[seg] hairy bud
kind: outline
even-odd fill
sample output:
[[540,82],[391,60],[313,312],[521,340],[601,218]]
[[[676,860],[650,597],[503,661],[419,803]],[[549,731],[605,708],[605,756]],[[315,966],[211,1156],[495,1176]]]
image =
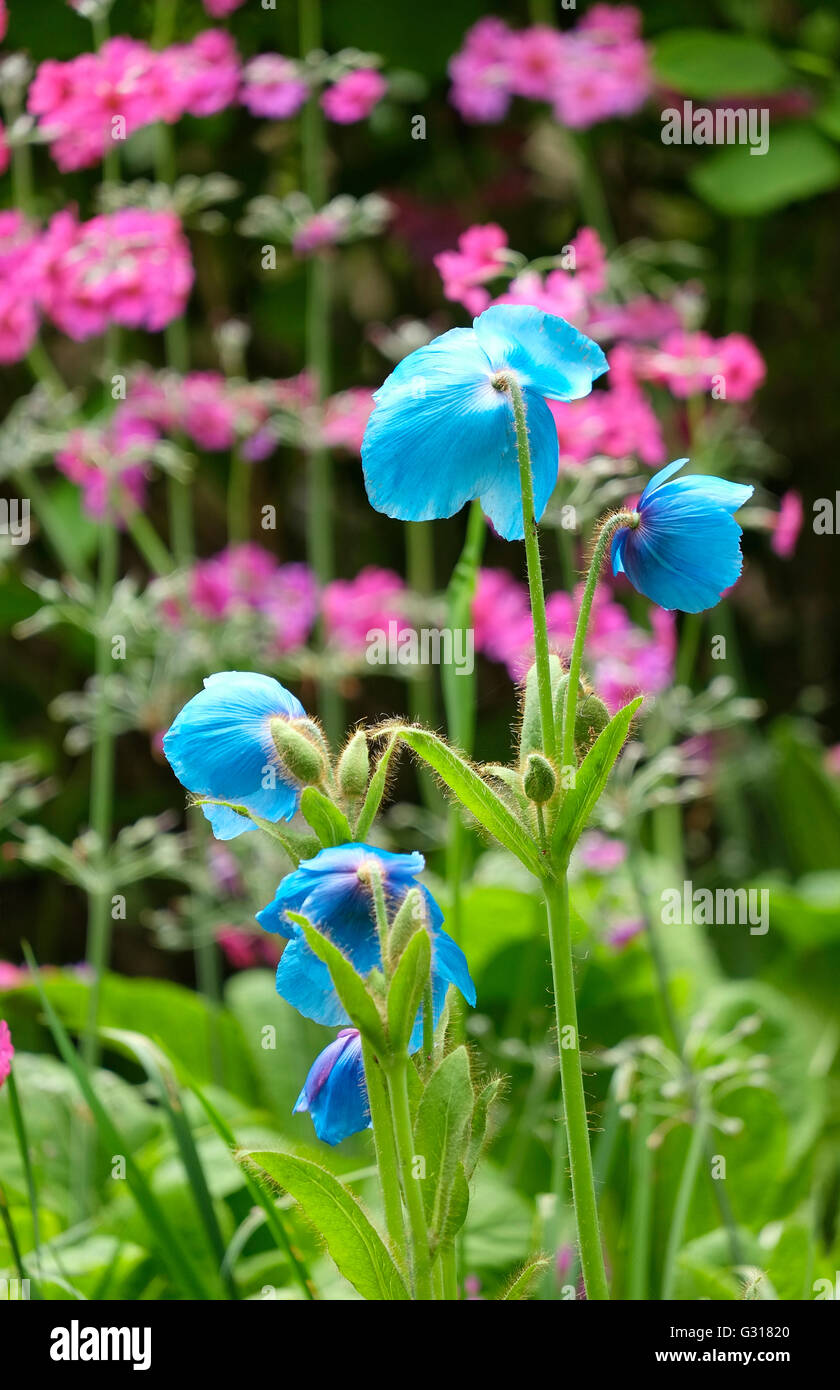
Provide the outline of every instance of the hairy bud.
[[542,804],[549,801],[553,795],[556,787],[556,778],[554,770],[548,760],[542,755],[538,753],[531,753],[528,758],[525,769],[523,783],[526,795],[533,803]]
[[598,736],[606,727],[610,720],[610,714],[604,702],[593,692],[580,696],[577,706],[575,725],[575,746],[578,757],[584,757]]
[[283,768],[293,780],[302,785],[313,785],[322,782],[326,769],[326,762],[323,752],[297,722],[275,716],[270,722],[271,735]]
[[337,768],[337,779],[340,792],[350,800],[357,800],[363,796],[367,788],[370,771],[370,763],[366,733],[362,730],[358,730],[346,745],[340,757]]

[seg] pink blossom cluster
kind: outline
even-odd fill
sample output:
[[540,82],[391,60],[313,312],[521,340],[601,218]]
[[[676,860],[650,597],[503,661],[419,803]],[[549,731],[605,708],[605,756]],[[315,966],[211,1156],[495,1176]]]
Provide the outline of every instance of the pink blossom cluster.
[[210,116],[236,101],[240,77],[239,59],[233,39],[223,30],[206,30],[187,44],[176,44],[158,51],[139,41],[122,36],[107,40],[97,53],[85,53],[65,62],[48,59],[39,65],[28,94],[28,110],[38,118],[56,164],[64,173],[98,163],[114,140],[121,141],[140,128],[156,122],[175,123],[185,115]]
[[0,362],[18,361],[30,348],[38,329],[40,313],[77,341],[103,334],[111,323],[156,332],[184,311],[194,278],[189,246],[177,217],[170,212],[127,209],[80,222],[73,211],[66,209],[56,214],[42,232],[15,210],[0,213]]
[[740,402],[748,400],[763,383],[766,371],[763,357],[753,342],[743,334],[733,333],[717,340],[704,331],[690,332],[677,328],[663,337],[656,347],[638,347],[634,349],[633,369],[638,377],[667,387],[674,397],[683,399],[712,390],[717,398]]
[[228,378],[217,371],[198,371],[185,374],[142,372],[133,378],[126,401],[116,411],[141,418],[155,427],[158,435],[184,435],[198,448],[209,452],[226,451],[241,442],[244,456],[252,462],[265,458],[274,450],[276,441],[268,426],[272,417],[280,413],[297,414],[311,400],[312,390],[310,378],[304,372],[292,378],[250,382]]
[[11,1073],[12,1062],[15,1052],[8,1023],[0,1018],[0,1087]]
[[[243,69],[240,101],[255,116],[278,120],[287,119],[295,115],[310,95],[310,85],[301,66],[294,61],[278,53],[263,53],[248,62]],[[367,118],[387,91],[387,81],[376,69],[360,68],[344,74],[324,88],[319,103],[329,119],[337,124],[353,124]]]
[[227,925],[216,929],[215,939],[230,966],[238,970],[268,966],[275,968],[278,962],[280,953],[277,944],[277,938],[270,936],[263,932],[244,931],[234,926]]
[[107,516],[123,519],[136,509],[142,509],[145,503],[151,453],[157,434],[147,422],[130,415],[115,413],[106,429],[83,427],[72,430],[55,457],[56,467],[81,489],[83,509],[96,520]]
[[210,17],[216,19],[223,18],[232,13],[244,4],[246,0],[202,0],[203,5],[205,10]]
[[505,116],[514,95],[550,104],[558,121],[572,128],[585,128],[614,116],[627,116],[640,109],[652,88],[646,47],[640,36],[641,14],[634,7],[595,4],[572,30],[561,31],[540,23],[516,33],[501,18],[483,17],[468,31],[462,49],[450,60],[449,72],[453,83],[451,101],[466,120],[478,123],[498,122]]
[[774,553],[784,559],[790,558],[794,553],[804,517],[803,505],[801,495],[794,490],[788,490],[781,498],[770,544]]
[[327,399],[324,406],[321,434],[323,443],[332,448],[342,448],[348,452],[360,455],[363,436],[374,405],[372,393],[366,388],[351,388]]
[[361,570],[355,578],[350,580],[336,579],[326,586],[322,598],[322,611],[327,638],[348,655],[357,655],[365,650],[367,633],[375,628],[387,632],[392,621],[401,622],[405,619],[407,591],[403,580],[396,572],[375,566],[370,566]]
[[[633,624],[623,606],[601,585],[594,601],[587,641],[587,659],[589,675],[595,690],[613,712],[638,693],[654,694],[666,687],[672,679],[676,637],[674,614],[650,605],[651,631]],[[515,681],[522,681],[533,659],[533,631],[527,588],[504,570],[481,570],[472,609],[476,648],[490,659],[503,663]],[[548,597],[546,607],[550,644],[561,657],[570,654],[581,595],[580,587],[573,596],[561,591]]]
[[189,612],[214,621],[225,621],[248,613],[261,615],[268,625],[274,650],[281,653],[297,650],[305,644],[318,613],[318,586],[307,565],[297,563],[281,564],[266,550],[253,542],[230,546],[214,556],[196,563],[188,574],[186,599],[168,598],[163,605],[163,614],[173,627],[180,627],[186,618],[185,605]]
[[321,97],[321,105],[329,120],[341,124],[353,124],[365,119],[383,97],[387,89],[387,81],[376,69],[362,69],[351,71],[326,88]]

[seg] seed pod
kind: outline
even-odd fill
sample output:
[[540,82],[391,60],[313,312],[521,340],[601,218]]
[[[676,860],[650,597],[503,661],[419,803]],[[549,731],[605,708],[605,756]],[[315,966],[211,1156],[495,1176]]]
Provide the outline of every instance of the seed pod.
[[322,782],[326,769],[326,764],[323,752],[294,722],[280,717],[275,717],[270,720],[271,735],[282,766],[292,779],[302,785],[313,785]]
[[525,793],[530,800],[538,805],[549,801],[553,795],[556,787],[556,777],[552,766],[544,756],[538,753],[533,753],[528,756],[523,782]]
[[575,742],[576,752],[579,758],[584,757],[598,736],[606,727],[610,720],[610,714],[604,702],[594,693],[588,693],[579,698],[576,714],[575,727]]

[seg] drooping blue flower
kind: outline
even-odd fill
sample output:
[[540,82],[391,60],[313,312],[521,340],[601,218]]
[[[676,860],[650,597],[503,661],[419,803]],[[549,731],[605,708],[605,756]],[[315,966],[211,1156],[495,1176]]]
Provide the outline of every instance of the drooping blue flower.
[[544,398],[568,402],[589,394],[593,380],[608,369],[602,349],[562,319],[527,305],[494,305],[474,320],[473,327],[452,329],[403,359],[374,396],[376,404],[365,431],[362,456],[367,495],[374,508],[396,519],[420,521],[451,516],[476,497],[500,535],[512,541],[525,535],[512,398],[498,380],[500,373],[517,378],[525,400],[534,485],[535,516],[539,520],[558,480],[558,438],[553,418]]
[[369,1127],[371,1123],[360,1036],[356,1029],[346,1027],[317,1057],[310,1070],[294,1108],[295,1113],[310,1113],[318,1139],[335,1146],[344,1139]]
[[[204,688],[182,708],[163,740],[164,752],[179,781],[193,794],[241,804],[260,817],[273,822],[291,819],[297,808],[300,790],[282,769],[271,734],[271,719],[305,717],[305,710],[298,700],[275,679],[259,673],[233,671],[214,674],[205,679]],[[254,828],[253,822],[224,806],[202,806],[217,839],[228,840]]]
[[732,514],[750,498],[754,488],[701,474],[670,480],[689,460],[682,458],[668,464],[650,479],[637,505],[638,525],[617,530],[611,548],[613,574],[625,573],[633,587],[664,609],[695,613],[716,606],[723,591],[735,583],[743,569],[740,545],[741,529]]
[[[273,901],[255,915],[264,928],[289,938],[278,966],[276,980],[277,992],[304,1015],[324,1025],[347,1025],[350,1021],[334,989],[327,966],[312,953],[298,925],[285,916],[288,910],[299,912],[340,948],[363,977],[382,964],[371,886],[365,870],[372,865],[381,871],[389,918],[395,912],[411,889],[417,887],[423,896],[432,950],[431,974],[435,1023],[442,1012],[448,985],[453,983],[471,1006],[475,1004],[475,990],[463,952],[442,928],[443,913],[427,889],[414,881],[426,863],[420,853],[395,854],[362,843],[322,849],[314,858],[304,861],[280,883]],[[419,1010],[409,1046],[414,1050],[422,1040],[422,1014]]]

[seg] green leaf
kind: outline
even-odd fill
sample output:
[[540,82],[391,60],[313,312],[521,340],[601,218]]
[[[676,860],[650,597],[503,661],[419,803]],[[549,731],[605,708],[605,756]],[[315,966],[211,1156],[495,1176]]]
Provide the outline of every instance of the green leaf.
[[[527,674],[523,700],[519,744],[519,767],[523,768],[530,753],[544,751],[537,665],[533,663]],[[561,732],[563,702],[568,679],[559,657],[553,654],[549,658],[552,700],[558,732]]]
[[379,1055],[387,1055],[388,1046],[383,1023],[375,1003],[367,991],[362,977],[358,975],[351,963],[336,946],[304,917],[294,912],[288,912],[288,916],[301,927],[307,943],[312,951],[327,967],[338,995],[352,1022],[369,1040]]
[[388,1026],[392,1050],[402,1052],[408,1045],[430,970],[431,962],[431,946],[428,932],[422,927],[410,939],[402,953],[390,984],[387,1000]]
[[469,1211],[470,1194],[469,1185],[464,1164],[459,1162],[456,1169],[449,1206],[445,1222],[440,1234],[439,1242],[442,1247],[451,1244],[464,1225]]
[[474,769],[437,736],[429,731],[413,728],[405,728],[400,731],[400,737],[426,762],[433,768],[456,797],[484,828],[517,857],[535,875],[541,875],[543,867],[537,847],[526,829]]
[[776,210],[798,200],[806,199],[840,185],[840,155],[834,146],[809,124],[800,122],[772,133],[769,149],[763,156],[752,156],[747,145],[728,145],[698,165],[688,177],[693,190],[716,210],[729,216],[757,216]]
[[425,1178],[423,1182],[424,1205],[433,1239],[446,1231],[458,1169],[465,1157],[474,1102],[468,1054],[463,1044],[444,1058],[426,1085],[419,1107],[415,1127],[415,1147],[417,1156],[425,1158]]
[[396,1265],[382,1239],[352,1192],[328,1171],[312,1161],[278,1151],[257,1151],[240,1155],[240,1160],[253,1164],[294,1198],[307,1218],[323,1237],[330,1255],[341,1273],[365,1299],[375,1301],[406,1301],[409,1296]]
[[281,830],[277,824],[256,815],[243,805],[227,801],[205,797],[193,798],[192,804],[198,806],[210,805],[226,807],[238,813],[281,844],[296,868],[302,859],[312,857],[317,854],[322,846],[320,839],[289,830]]
[[603,791],[610,773],[628,734],[631,722],[642,701],[642,697],[637,697],[619,711],[599,736],[576,772],[575,787],[566,791],[552,835],[552,853],[563,863],[567,863],[570,854]]
[[529,1298],[534,1287],[542,1274],[546,1271],[550,1264],[549,1257],[540,1255],[530,1260],[518,1271],[502,1296],[504,1300],[523,1300]]
[[678,29],[666,33],[656,41],[653,54],[653,69],[661,82],[690,97],[713,97],[755,93],[766,94],[781,90],[791,82],[791,73],[783,58],[768,43],[744,35],[701,29]]
[[477,1166],[480,1157],[488,1141],[492,1119],[492,1109],[500,1097],[503,1085],[502,1078],[494,1078],[483,1087],[476,1097],[471,1123],[471,1134],[465,1162],[466,1176],[471,1177]]
[[334,847],[353,842],[353,833],[345,815],[334,803],[314,786],[308,786],[302,792],[300,806],[301,812],[318,837],[322,847]]
[[393,736],[378,761],[354,829],[354,834],[351,838],[357,841],[364,842],[372,826],[378,812],[386,787],[388,773],[392,756],[397,745],[397,737]]

